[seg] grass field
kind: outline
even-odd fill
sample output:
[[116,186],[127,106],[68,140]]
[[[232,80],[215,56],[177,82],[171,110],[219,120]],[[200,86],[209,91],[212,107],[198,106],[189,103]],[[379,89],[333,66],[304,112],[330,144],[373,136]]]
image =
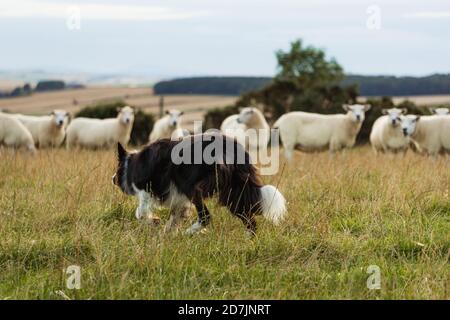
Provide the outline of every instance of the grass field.
[[[162,226],[156,227],[134,220],[135,199],[124,195],[110,183],[116,161],[113,151],[83,151],[75,153],[64,150],[41,150],[35,158],[3,151],[0,156],[0,299],[51,299],[203,299],[218,298],[329,299],[450,299],[450,271],[449,266],[450,234],[450,164],[447,157],[434,160],[409,153],[405,158],[375,157],[367,146],[351,150],[332,159],[326,154],[297,154],[292,165],[286,166],[282,175],[263,178],[266,183],[278,184],[288,201],[289,216],[282,226],[276,227],[260,218],[257,238],[247,239],[241,222],[215,203],[214,199],[208,201],[213,217],[213,223],[206,233],[188,237],[179,232],[171,235],[162,235]],[[70,264],[81,267],[81,290],[66,289],[67,276],[64,271]],[[381,272],[381,290],[369,290],[366,285],[369,265],[378,265]],[[163,222],[167,220],[167,209],[159,212]],[[194,213],[181,229],[187,228],[195,218]]]

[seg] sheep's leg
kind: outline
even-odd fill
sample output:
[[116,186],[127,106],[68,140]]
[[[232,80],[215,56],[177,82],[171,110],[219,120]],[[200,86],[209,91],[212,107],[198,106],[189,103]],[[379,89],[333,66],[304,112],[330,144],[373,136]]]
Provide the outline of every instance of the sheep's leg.
[[196,193],[192,201],[198,213],[198,220],[185,232],[188,234],[193,234],[198,232],[205,228],[210,223],[211,217],[209,211],[203,201],[200,193]]
[[340,144],[335,141],[330,141],[329,148],[329,157],[330,159],[334,159],[334,156],[336,152],[340,149]]
[[289,163],[290,162],[291,162],[293,157],[294,147],[295,146],[287,145],[283,148],[285,148],[285,156]]
[[144,218],[146,216],[147,220],[155,224],[159,224],[160,219],[159,218],[159,217],[153,215],[152,211],[153,205],[153,200],[150,195],[150,194],[144,191],[140,191],[138,194],[139,204],[136,210],[135,214],[137,219],[139,220]]

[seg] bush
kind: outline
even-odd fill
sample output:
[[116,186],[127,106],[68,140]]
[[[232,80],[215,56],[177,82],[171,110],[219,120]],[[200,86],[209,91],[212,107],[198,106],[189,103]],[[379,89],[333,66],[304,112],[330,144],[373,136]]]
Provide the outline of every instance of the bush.
[[61,90],[65,89],[65,83],[64,81],[56,80],[49,80],[47,81],[39,81],[35,89],[35,91],[44,91],[57,90]]
[[205,130],[213,128],[219,129],[221,124],[225,118],[229,116],[234,114],[239,113],[239,107],[234,105],[230,105],[232,106],[228,106],[221,108],[215,108],[208,111],[206,113],[204,117],[204,127],[203,129]]
[[[153,127],[154,121],[153,116],[142,111],[138,109],[135,113],[135,118],[131,134],[131,138],[130,143],[135,146],[146,144],[148,141],[148,137]],[[127,105],[124,101],[115,101],[113,102],[106,102],[100,103],[93,105],[87,106],[74,115],[77,117],[82,117],[103,119],[108,118],[115,118],[117,115],[117,110]]]

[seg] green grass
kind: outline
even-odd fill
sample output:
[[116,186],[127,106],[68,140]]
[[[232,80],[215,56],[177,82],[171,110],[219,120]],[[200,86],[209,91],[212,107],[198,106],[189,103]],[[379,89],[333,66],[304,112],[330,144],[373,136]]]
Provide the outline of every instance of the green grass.
[[[326,154],[296,154],[294,163],[286,167],[279,187],[288,200],[289,216],[281,226],[275,227],[262,218],[258,219],[259,230],[256,239],[247,239],[241,222],[215,203],[214,199],[207,201],[214,218],[206,233],[189,237],[181,233],[195,218],[195,211],[175,234],[162,235],[162,226],[156,227],[134,220],[135,199],[124,195],[110,183],[116,160],[113,152],[97,151],[68,152],[64,150],[40,151],[35,158],[3,151],[0,155],[0,299],[259,299],[449,299],[450,281],[449,254],[450,242],[450,163],[447,157],[436,161],[412,154],[405,157],[374,156],[368,147],[351,150],[332,159]],[[71,265],[81,266],[81,290],[66,289],[66,268]],[[378,265],[381,270],[381,290],[369,290],[366,285],[369,265]],[[265,182],[275,184],[280,180],[280,176],[264,177]],[[163,223],[167,220],[168,211],[163,209],[159,213]]]

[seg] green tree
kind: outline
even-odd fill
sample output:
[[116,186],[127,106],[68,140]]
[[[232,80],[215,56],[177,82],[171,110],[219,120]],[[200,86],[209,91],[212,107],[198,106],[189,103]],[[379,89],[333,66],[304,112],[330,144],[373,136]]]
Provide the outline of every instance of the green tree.
[[301,40],[292,41],[290,50],[286,52],[280,50],[276,52],[276,56],[278,63],[278,71],[275,80],[280,80],[292,82],[299,88],[309,88],[327,85],[331,83],[340,81],[344,79],[344,75],[342,67],[338,64],[334,58],[327,60],[324,51],[310,46],[304,47]]
[[284,113],[295,110],[324,113],[331,113],[342,112],[342,103],[355,103],[358,95],[358,88],[354,85],[346,87],[341,86],[340,82],[344,79],[344,73],[342,68],[333,57],[328,60],[323,50],[310,46],[303,46],[301,39],[291,43],[291,48],[287,51],[280,50],[275,53],[278,63],[278,71],[272,82],[260,90],[253,91],[241,96],[237,103],[240,106],[247,106],[255,102],[264,105],[265,113],[272,116],[272,121]]

